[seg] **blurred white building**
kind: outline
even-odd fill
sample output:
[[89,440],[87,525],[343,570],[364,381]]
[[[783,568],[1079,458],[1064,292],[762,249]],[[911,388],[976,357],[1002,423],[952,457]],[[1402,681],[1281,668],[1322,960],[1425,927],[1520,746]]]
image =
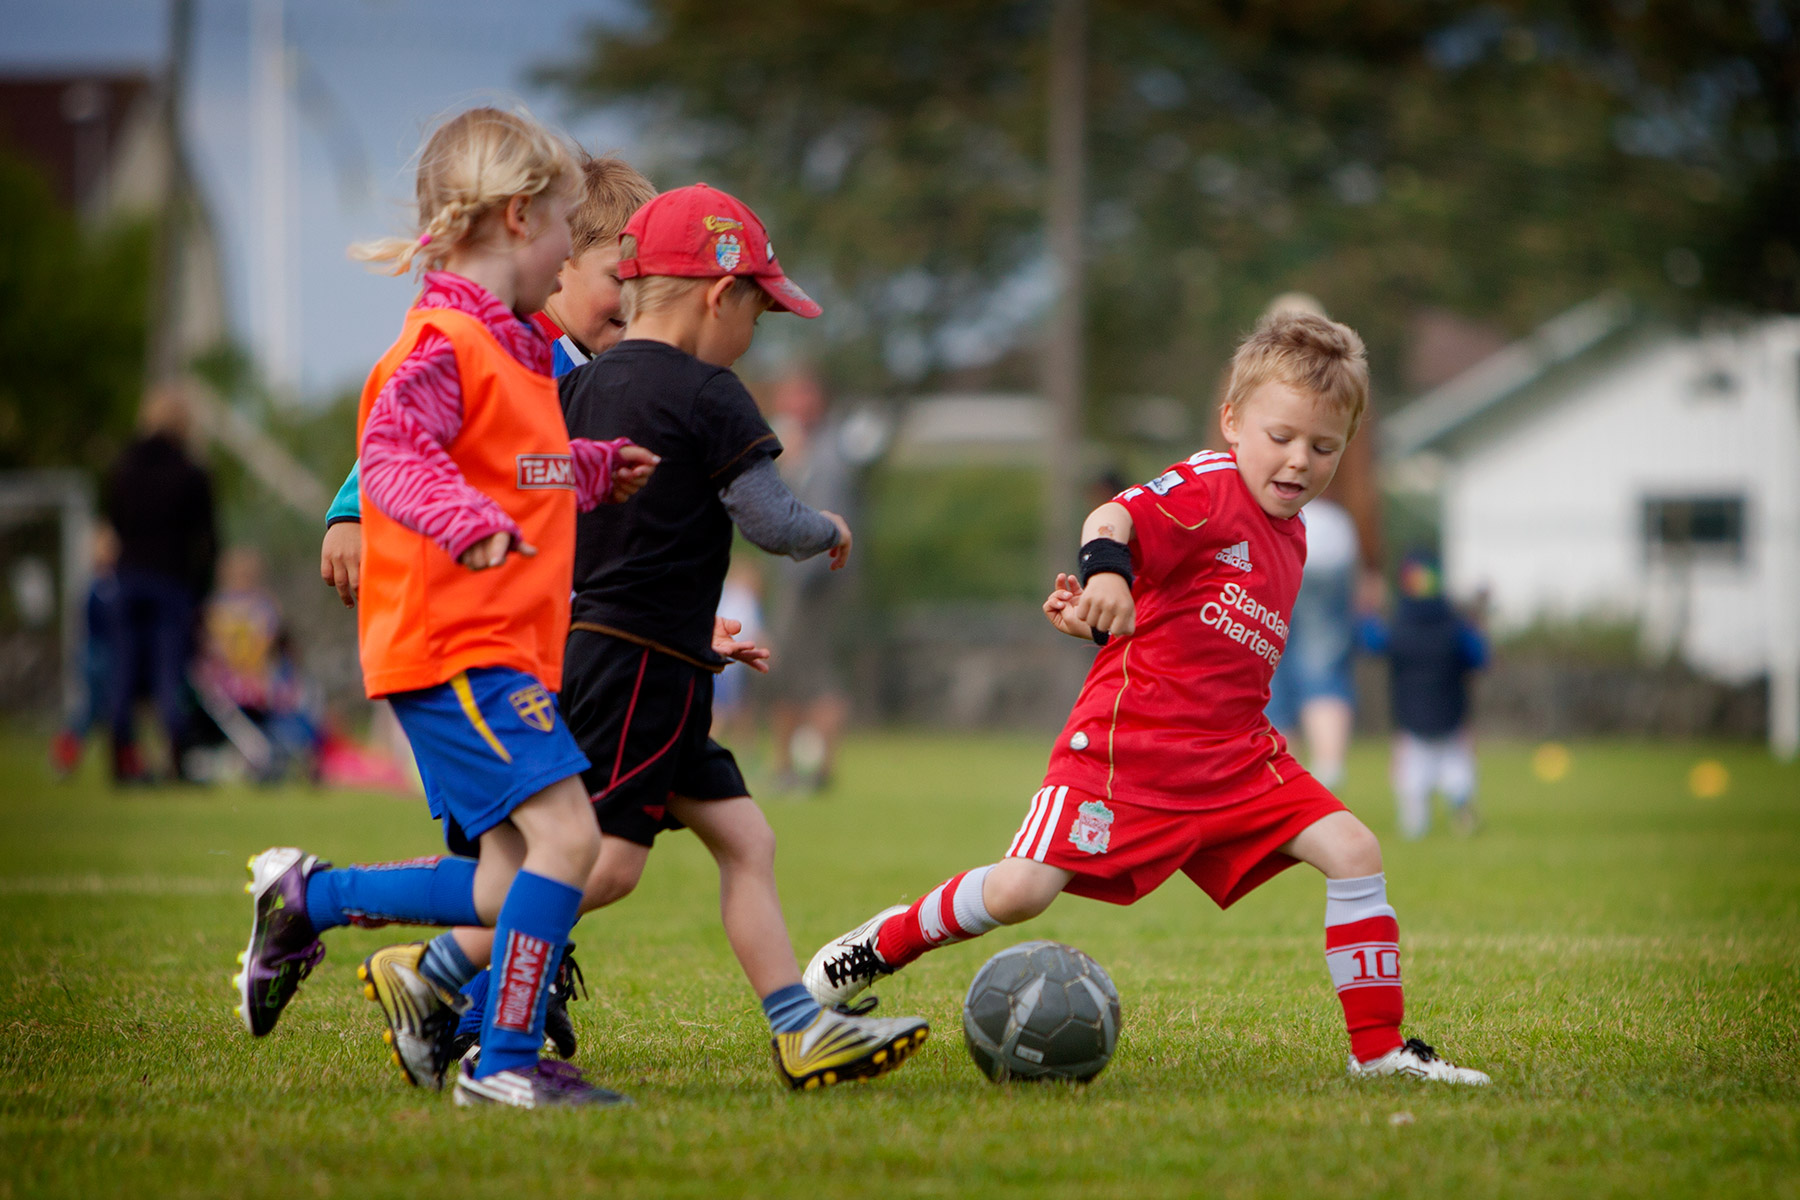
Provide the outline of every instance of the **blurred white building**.
[[1579,307],[1426,395],[1385,423],[1384,448],[1395,482],[1438,491],[1447,582],[1460,595],[1486,590],[1495,629],[1502,632],[1546,619],[1598,616],[1636,621],[1651,655],[1676,655],[1706,674],[1729,681],[1771,677],[1771,744],[1786,757],[1800,744],[1800,318],[1768,318],[1693,334],[1640,326],[1619,299],[1604,297]]

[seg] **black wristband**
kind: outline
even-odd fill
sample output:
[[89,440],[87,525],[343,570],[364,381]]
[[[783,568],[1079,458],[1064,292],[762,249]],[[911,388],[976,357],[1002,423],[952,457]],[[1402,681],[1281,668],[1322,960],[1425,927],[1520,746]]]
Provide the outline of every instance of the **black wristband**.
[[1108,537],[1098,537],[1087,542],[1081,547],[1078,558],[1078,578],[1084,588],[1093,575],[1103,573],[1113,573],[1122,577],[1129,588],[1134,583],[1129,546]]

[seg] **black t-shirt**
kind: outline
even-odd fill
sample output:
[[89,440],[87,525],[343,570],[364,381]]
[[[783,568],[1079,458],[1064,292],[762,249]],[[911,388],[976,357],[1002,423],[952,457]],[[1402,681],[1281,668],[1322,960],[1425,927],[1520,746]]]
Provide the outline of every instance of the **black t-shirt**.
[[730,559],[732,523],[718,494],[746,469],[781,452],[781,445],[740,380],[729,370],[713,366],[663,342],[630,339],[561,378],[560,394],[570,437],[604,440],[624,436],[662,457],[649,483],[625,504],[603,504],[578,517],[572,619],[578,625],[598,626],[709,665],[723,662],[710,648],[713,622]]

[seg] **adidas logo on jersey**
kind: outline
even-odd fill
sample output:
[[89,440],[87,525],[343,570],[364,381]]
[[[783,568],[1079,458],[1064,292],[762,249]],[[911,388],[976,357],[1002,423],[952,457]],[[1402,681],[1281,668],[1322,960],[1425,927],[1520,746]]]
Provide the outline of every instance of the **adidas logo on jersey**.
[[1249,554],[1249,545],[1247,539],[1221,550],[1215,556],[1218,560],[1243,571],[1248,572],[1253,570]]

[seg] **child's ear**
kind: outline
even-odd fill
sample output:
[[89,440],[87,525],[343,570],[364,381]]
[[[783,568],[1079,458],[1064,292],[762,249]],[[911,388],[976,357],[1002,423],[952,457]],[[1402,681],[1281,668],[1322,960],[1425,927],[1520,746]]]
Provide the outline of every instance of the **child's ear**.
[[708,314],[716,318],[722,316],[722,309],[725,299],[734,285],[735,280],[733,276],[728,275],[719,277],[705,291],[705,306]]
[[509,233],[520,238],[528,240],[534,235],[532,203],[534,196],[527,194],[518,194],[509,198],[502,211],[504,226]]
[[1226,442],[1234,448],[1240,440],[1240,423],[1236,409],[1228,404],[1221,404],[1219,412],[1220,428]]

